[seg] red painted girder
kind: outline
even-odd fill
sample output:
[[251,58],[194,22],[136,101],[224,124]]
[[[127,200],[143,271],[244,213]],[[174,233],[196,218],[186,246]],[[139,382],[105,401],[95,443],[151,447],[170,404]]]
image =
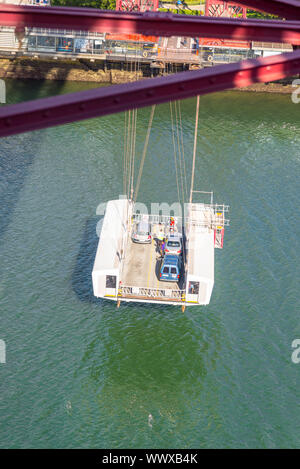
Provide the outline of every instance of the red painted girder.
[[116,0],[116,10],[119,11],[146,11],[148,10],[157,11],[157,10],[159,6],[159,0],[149,0],[145,1],[139,0]]
[[250,9],[261,11],[275,15],[284,18],[291,20],[300,20],[300,0],[239,0],[236,4],[246,6]]
[[225,39],[246,40],[253,40],[267,42],[282,42],[300,45],[300,22],[293,21],[251,20],[205,17],[197,17],[164,13],[147,12],[143,13],[129,13],[78,8],[54,7],[44,7],[5,5],[1,4],[0,24],[4,26],[16,26],[20,28],[25,26],[45,27],[106,32],[142,33],[149,35],[163,36],[218,37]]
[[139,108],[169,101],[181,99],[228,89],[244,87],[256,82],[264,82],[276,80],[299,73],[300,69],[300,49],[291,53],[270,57],[250,60],[228,65],[222,65],[197,71],[184,72],[169,76],[150,79],[120,85],[98,88],[82,92],[52,97],[6,106],[0,108],[0,136],[6,136],[81,120],[120,112],[135,108]]
[[[220,13],[225,13],[224,17],[225,16],[227,11],[229,17],[231,17],[231,13],[230,8],[234,6],[235,7],[240,7],[243,11],[238,13],[242,14],[243,19],[247,17],[247,7],[244,5],[239,4],[234,1],[226,2],[222,0],[206,0],[205,3],[205,15],[217,17],[223,15]],[[216,7],[214,8],[211,7]]]

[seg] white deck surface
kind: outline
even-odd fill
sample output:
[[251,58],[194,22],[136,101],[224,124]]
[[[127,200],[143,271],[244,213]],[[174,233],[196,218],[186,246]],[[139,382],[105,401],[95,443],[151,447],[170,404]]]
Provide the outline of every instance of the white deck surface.
[[200,304],[207,304],[209,303],[214,281],[214,229],[209,228],[212,215],[212,211],[209,209],[202,210],[200,204],[193,204],[193,208],[191,212],[191,219],[196,223],[191,225],[189,233],[188,252],[188,280],[200,281],[200,294],[198,300]]
[[119,258],[122,244],[122,240],[126,232],[126,226],[123,220],[126,220],[127,206],[127,200],[112,200],[107,203],[106,211],[97,251],[93,271],[106,272],[112,269],[115,269],[119,267]]
[[[94,295],[98,297],[103,297],[108,294],[115,295],[117,290],[117,285],[119,281],[119,274],[122,254],[123,242],[126,238],[127,228],[126,224],[128,205],[128,201],[124,200],[112,200],[107,203],[107,205],[101,232],[92,273]],[[116,276],[116,287],[108,290],[106,286],[106,276]]]
[[174,290],[179,289],[178,282],[167,282],[159,280],[160,267],[161,267],[160,255],[157,249],[156,241],[153,239],[151,244],[142,244],[134,243],[129,236],[125,252],[125,257],[123,271],[121,275],[121,281],[124,286],[132,286],[161,289],[170,289]]

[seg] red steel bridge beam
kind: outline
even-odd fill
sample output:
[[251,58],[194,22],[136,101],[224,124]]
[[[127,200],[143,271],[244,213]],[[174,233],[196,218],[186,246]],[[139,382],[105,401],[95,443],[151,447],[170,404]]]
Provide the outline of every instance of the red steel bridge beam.
[[153,11],[157,11],[157,10],[159,6],[159,0],[116,0],[116,10],[119,11],[149,11],[147,10]]
[[219,16],[225,17],[242,16],[243,18],[247,18],[247,7],[239,4],[235,2],[219,0],[205,0],[205,15],[208,16],[221,17]]
[[38,8],[34,6],[20,6],[0,4],[0,26],[15,26],[21,30],[24,26],[82,30],[105,32],[140,33],[150,35],[163,36],[218,37],[224,39],[247,40],[253,40],[265,42],[282,42],[300,46],[300,23],[295,21],[249,20],[207,17],[193,17],[185,15],[175,15],[168,13],[147,12],[143,13],[127,13],[92,9],[57,7],[50,7]]
[[42,99],[6,106],[0,108],[0,137],[49,127],[101,116],[174,100],[182,99],[228,89],[244,87],[256,82],[263,82],[277,80],[300,72],[300,49],[291,53],[271,57],[249,60],[228,65],[222,65],[197,71],[184,72],[166,77],[162,77],[124,84]]

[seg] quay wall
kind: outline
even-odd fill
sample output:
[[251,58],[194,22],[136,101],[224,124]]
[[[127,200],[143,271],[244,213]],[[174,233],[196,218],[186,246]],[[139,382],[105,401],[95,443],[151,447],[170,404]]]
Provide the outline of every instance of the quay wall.
[[71,81],[78,81],[93,82],[117,84],[136,80],[142,78],[142,72],[133,70],[123,70],[111,67],[110,64],[100,62],[88,64],[88,61],[57,60],[45,59],[19,58],[10,59],[4,58],[0,58],[0,78],[48,80]]
[[[132,63],[110,62],[105,60],[92,62],[88,60],[80,59],[75,60],[42,58],[31,58],[21,57],[7,58],[0,58],[0,78],[48,80],[94,82],[116,84],[128,82],[153,76],[161,76],[167,73],[167,69],[151,68],[149,63],[139,64],[139,69],[135,71],[135,65]],[[292,79],[290,78],[276,83],[260,84],[254,84],[242,89],[245,91],[262,92],[285,93],[291,93],[294,89],[291,84]],[[172,72],[181,71],[189,68],[183,64],[179,64],[168,67]]]

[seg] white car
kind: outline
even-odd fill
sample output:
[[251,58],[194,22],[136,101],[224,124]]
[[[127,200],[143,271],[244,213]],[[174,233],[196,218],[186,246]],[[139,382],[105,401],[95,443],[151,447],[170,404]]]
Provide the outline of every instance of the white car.
[[176,233],[169,235],[165,247],[165,253],[168,254],[174,254],[178,255],[182,254],[182,237],[179,233]]
[[132,241],[138,243],[151,243],[152,241],[151,231],[151,227],[148,221],[143,220],[139,222],[135,225],[135,226],[132,233]]

